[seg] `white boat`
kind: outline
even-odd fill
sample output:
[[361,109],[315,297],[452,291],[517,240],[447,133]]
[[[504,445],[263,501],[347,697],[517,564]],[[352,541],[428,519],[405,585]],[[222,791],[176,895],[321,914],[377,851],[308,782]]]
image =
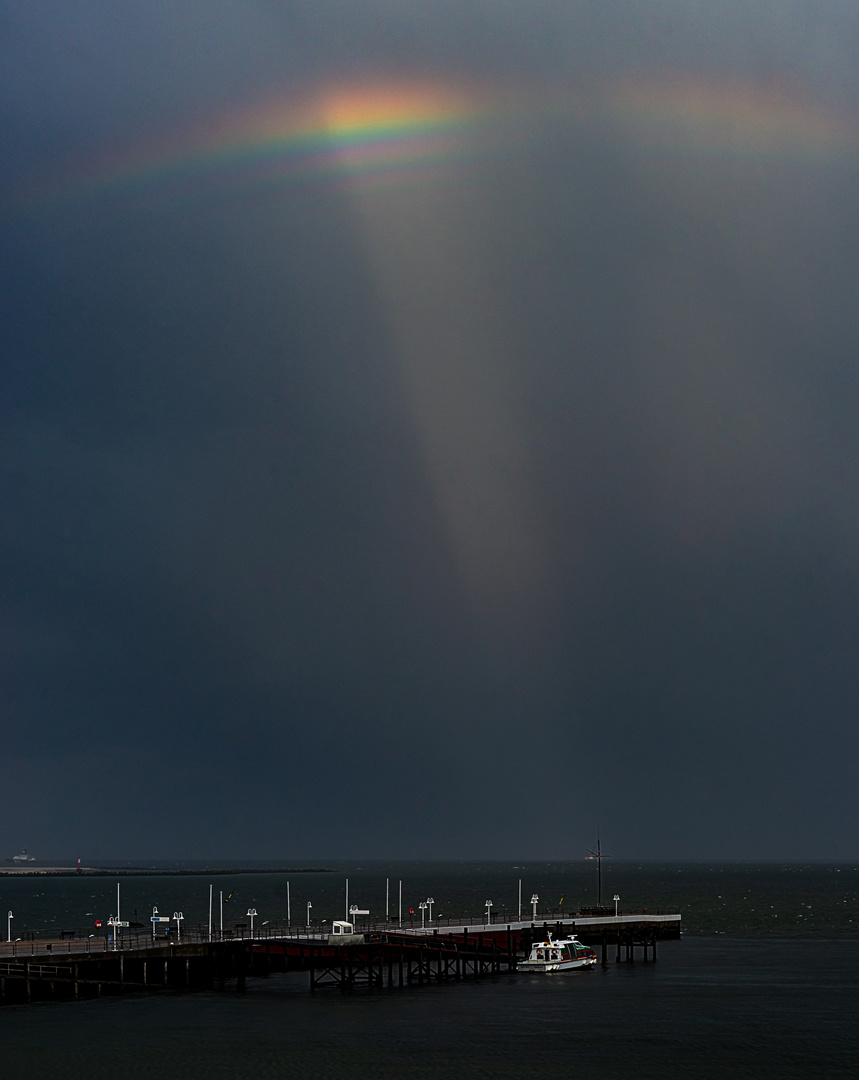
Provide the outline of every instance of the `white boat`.
[[536,972],[555,972],[596,966],[597,956],[593,949],[583,944],[575,937],[553,940],[550,934],[548,940],[535,942],[532,946],[529,958],[517,964],[517,971]]
[[35,857],[28,854],[26,847],[21,853],[5,861],[8,863],[15,865],[20,865],[26,863],[31,863],[36,861]]

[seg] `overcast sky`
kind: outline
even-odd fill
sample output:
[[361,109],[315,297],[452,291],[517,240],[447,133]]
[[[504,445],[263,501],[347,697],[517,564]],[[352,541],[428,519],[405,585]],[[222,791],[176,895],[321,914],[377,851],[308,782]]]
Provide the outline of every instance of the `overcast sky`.
[[859,8],[841,0],[715,1],[288,0],[15,0],[0,5],[2,348],[0,455],[0,854],[269,858],[581,857],[600,826],[609,851],[625,858],[857,858],[859,661]]

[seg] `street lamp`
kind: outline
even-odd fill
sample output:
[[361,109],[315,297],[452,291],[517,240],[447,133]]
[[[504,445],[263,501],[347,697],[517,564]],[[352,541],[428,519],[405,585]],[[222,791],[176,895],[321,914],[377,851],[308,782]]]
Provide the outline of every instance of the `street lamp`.
[[11,942],[11,921],[14,916],[10,909],[7,914],[7,942]]
[[492,900],[488,900],[485,902],[486,912],[486,924],[488,925],[491,921],[491,907],[494,906]]
[[530,901],[532,908],[532,921],[536,921],[537,915],[537,904],[539,899],[537,894],[532,894],[531,901]]
[[177,945],[181,940],[181,928],[180,924],[183,919],[184,921],[184,916],[182,912],[174,912],[173,918],[177,923]]
[[419,904],[419,908],[421,912],[421,928],[424,929],[425,925],[425,914],[427,906],[427,902],[421,901]]
[[251,933],[251,937],[253,937],[254,931],[254,917],[258,914],[255,908],[252,908],[247,910],[247,916],[249,916],[251,921],[251,928],[250,926]]
[[426,902],[428,906],[429,910],[429,921],[432,922],[432,907],[435,902],[433,897],[428,897]]
[[308,901],[306,905],[307,912],[306,921],[306,925],[309,930],[310,927],[310,911],[312,907],[312,902]]
[[615,917],[618,918],[618,903],[620,899],[619,894],[614,894],[613,899],[615,906]]

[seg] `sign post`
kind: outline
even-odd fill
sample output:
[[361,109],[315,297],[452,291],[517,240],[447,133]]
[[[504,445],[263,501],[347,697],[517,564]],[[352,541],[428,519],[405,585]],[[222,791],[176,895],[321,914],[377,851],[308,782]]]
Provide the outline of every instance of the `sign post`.
[[156,934],[157,925],[161,923],[169,923],[171,918],[159,915],[157,907],[153,907],[153,911],[151,919],[152,927],[152,936],[154,941]]
[[349,921],[352,922],[354,929],[356,927],[358,915],[369,915],[369,909],[360,909],[354,904],[349,907]]

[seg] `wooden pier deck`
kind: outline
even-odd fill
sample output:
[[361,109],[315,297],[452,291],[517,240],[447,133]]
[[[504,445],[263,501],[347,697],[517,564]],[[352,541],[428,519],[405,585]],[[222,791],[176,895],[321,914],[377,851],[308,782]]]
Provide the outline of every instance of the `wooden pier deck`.
[[477,932],[496,934],[509,930],[519,933],[533,929],[539,931],[544,928],[559,937],[562,932],[570,934],[574,933],[582,939],[607,931],[643,926],[658,929],[664,937],[680,935],[682,917],[680,913],[624,913],[620,915],[562,915],[540,916],[535,920],[529,919],[487,923],[476,920],[449,923],[442,926],[433,925],[405,927],[397,932],[407,936],[421,937],[432,936],[460,936]]

